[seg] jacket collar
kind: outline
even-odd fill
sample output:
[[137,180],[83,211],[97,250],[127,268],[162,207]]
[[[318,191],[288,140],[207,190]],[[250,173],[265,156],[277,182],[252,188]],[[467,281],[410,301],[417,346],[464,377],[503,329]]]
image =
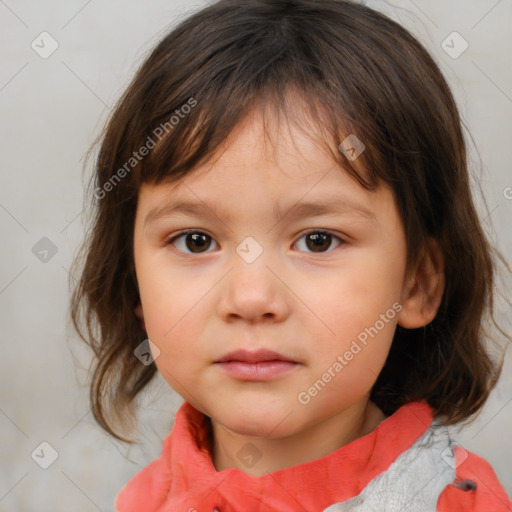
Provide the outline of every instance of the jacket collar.
[[150,494],[159,496],[159,504],[152,508],[144,508],[149,512],[179,511],[188,512],[214,512],[216,508],[221,512],[260,511],[273,512],[321,511],[332,504],[344,501],[358,495],[370,481],[383,472],[429,428],[433,419],[433,411],[427,403],[418,401],[406,404],[379,424],[374,431],[343,446],[322,458],[257,477],[251,476],[235,468],[216,471],[211,459],[211,424],[209,418],[185,401],[177,412],[172,431],[163,443],[162,455],[159,460],[146,468],[141,473],[153,467],[153,476],[143,479],[135,477],[125,486],[115,502],[120,512],[131,511],[130,507],[123,508],[123,504],[135,498]]

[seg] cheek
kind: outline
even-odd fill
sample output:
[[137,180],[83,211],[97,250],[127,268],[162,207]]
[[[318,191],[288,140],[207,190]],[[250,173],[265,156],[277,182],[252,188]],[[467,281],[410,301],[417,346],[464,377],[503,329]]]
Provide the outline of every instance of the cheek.
[[[398,300],[400,296],[400,268],[394,267],[384,258],[369,254],[347,262],[346,271],[342,269],[332,278],[326,279],[314,287],[315,293],[306,293],[306,289],[297,294],[308,297],[307,303],[308,311],[304,310],[305,317],[310,319],[304,323],[307,330],[307,338],[315,341],[315,364],[314,373],[320,376],[337,362],[343,366],[343,370],[336,372],[338,385],[345,386],[348,382],[352,386],[357,382],[373,382],[384,364],[392,342],[398,314],[401,308]],[[338,362],[338,355],[343,359]]]
[[187,272],[179,271],[170,267],[171,266],[160,258],[141,258],[137,268],[137,277],[146,326],[148,334],[163,341],[175,334],[176,330],[182,329],[187,323],[188,317],[193,316],[197,313],[197,307],[205,293],[192,278],[187,278]]
[[[338,269],[326,275],[320,279],[314,279],[314,287],[309,279],[305,285],[295,286],[298,296],[308,298],[304,301],[308,310],[304,312],[311,319],[308,323],[312,329],[316,325],[316,335],[321,335],[328,339],[340,338],[345,339],[353,337],[366,328],[371,326],[400,299],[402,271],[401,265],[393,264],[379,254],[363,254],[359,253],[352,258],[347,258],[344,262],[343,268]],[[391,318],[395,316],[390,311]]]
[[380,330],[375,331],[372,329],[359,331],[359,336],[346,338],[342,336],[338,339],[336,345],[330,345],[329,353],[325,352],[320,359],[316,361],[312,372],[315,378],[307,384],[321,390],[322,398],[317,402],[319,407],[330,407],[337,408],[347,406],[356,401],[369,392],[373,386],[385,363],[392,341],[394,329],[394,325],[391,321]]
[[396,324],[396,320],[390,316],[384,320],[378,320],[366,326],[351,324],[340,326],[336,336],[317,340],[315,344],[317,348],[314,361],[314,373],[320,375],[331,369],[338,375],[343,375],[342,380],[347,377],[352,383],[362,378],[364,380],[376,378],[385,362],[391,346]]
[[207,349],[202,341],[203,320],[196,315],[201,314],[199,309],[194,317],[186,312],[191,308],[181,307],[176,304],[170,304],[168,309],[159,305],[150,311],[149,320],[146,326],[149,339],[159,348],[159,355],[155,360],[158,369],[170,386],[182,395],[195,386],[200,375],[199,371],[201,367],[209,362]]
[[[183,276],[163,277],[158,268],[152,267],[150,272],[144,275],[142,271],[139,287],[144,310],[144,316],[148,338],[158,347],[160,353],[155,362],[161,373],[173,388],[180,392],[180,383],[186,384],[191,382],[197,373],[198,366],[208,359],[209,351],[214,340],[206,339],[204,335],[205,326],[208,322],[208,301],[207,290],[187,284]],[[204,361],[197,356],[203,353]]]
[[168,293],[160,295],[156,293],[146,301],[144,314],[148,336],[158,344],[162,351],[171,351],[175,353],[185,355],[194,351],[204,327],[205,318],[203,309],[199,299],[195,296],[187,298],[181,294],[177,301],[174,294]]

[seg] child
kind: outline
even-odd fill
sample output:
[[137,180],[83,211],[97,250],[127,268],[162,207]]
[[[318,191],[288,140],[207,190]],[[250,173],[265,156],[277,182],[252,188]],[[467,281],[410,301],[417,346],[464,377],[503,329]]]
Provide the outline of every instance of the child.
[[495,264],[471,197],[461,121],[449,87],[427,51],[404,28],[368,7],[347,0],[221,0],[185,20],[162,40],[147,58],[109,119],[98,156],[94,185],[97,217],[84,247],[86,259],[72,302],[72,321],[97,355],[90,395],[95,419],[113,437],[131,443],[117,430],[134,416],[134,400],[158,372],[184,399],[160,456],[128,482],[116,497],[117,512],[458,511],[511,511],[511,503],[489,463],[452,442],[447,427],[474,416],[486,400],[502,369],[485,352],[482,327],[488,299],[491,314]]

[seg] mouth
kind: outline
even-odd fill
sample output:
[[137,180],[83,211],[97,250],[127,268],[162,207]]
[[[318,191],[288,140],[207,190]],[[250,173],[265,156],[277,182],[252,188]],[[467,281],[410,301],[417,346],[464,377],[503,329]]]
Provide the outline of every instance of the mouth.
[[273,351],[265,350],[260,350],[253,352],[245,350],[238,350],[225,355],[215,362],[220,369],[230,376],[239,380],[258,381],[274,379],[286,373],[299,366],[300,363],[288,357]]
[[234,362],[257,363],[276,361],[280,361],[296,363],[294,360],[276,352],[262,349],[257,351],[239,350],[231,352],[222,357],[214,363]]

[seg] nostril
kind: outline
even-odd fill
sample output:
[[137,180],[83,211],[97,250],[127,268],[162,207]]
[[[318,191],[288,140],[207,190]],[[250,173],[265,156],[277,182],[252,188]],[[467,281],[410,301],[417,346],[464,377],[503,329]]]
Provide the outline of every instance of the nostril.
[[470,480],[462,480],[464,481],[457,482],[453,485],[455,485],[461,489],[466,492],[472,491],[477,489],[477,485],[474,481]]

